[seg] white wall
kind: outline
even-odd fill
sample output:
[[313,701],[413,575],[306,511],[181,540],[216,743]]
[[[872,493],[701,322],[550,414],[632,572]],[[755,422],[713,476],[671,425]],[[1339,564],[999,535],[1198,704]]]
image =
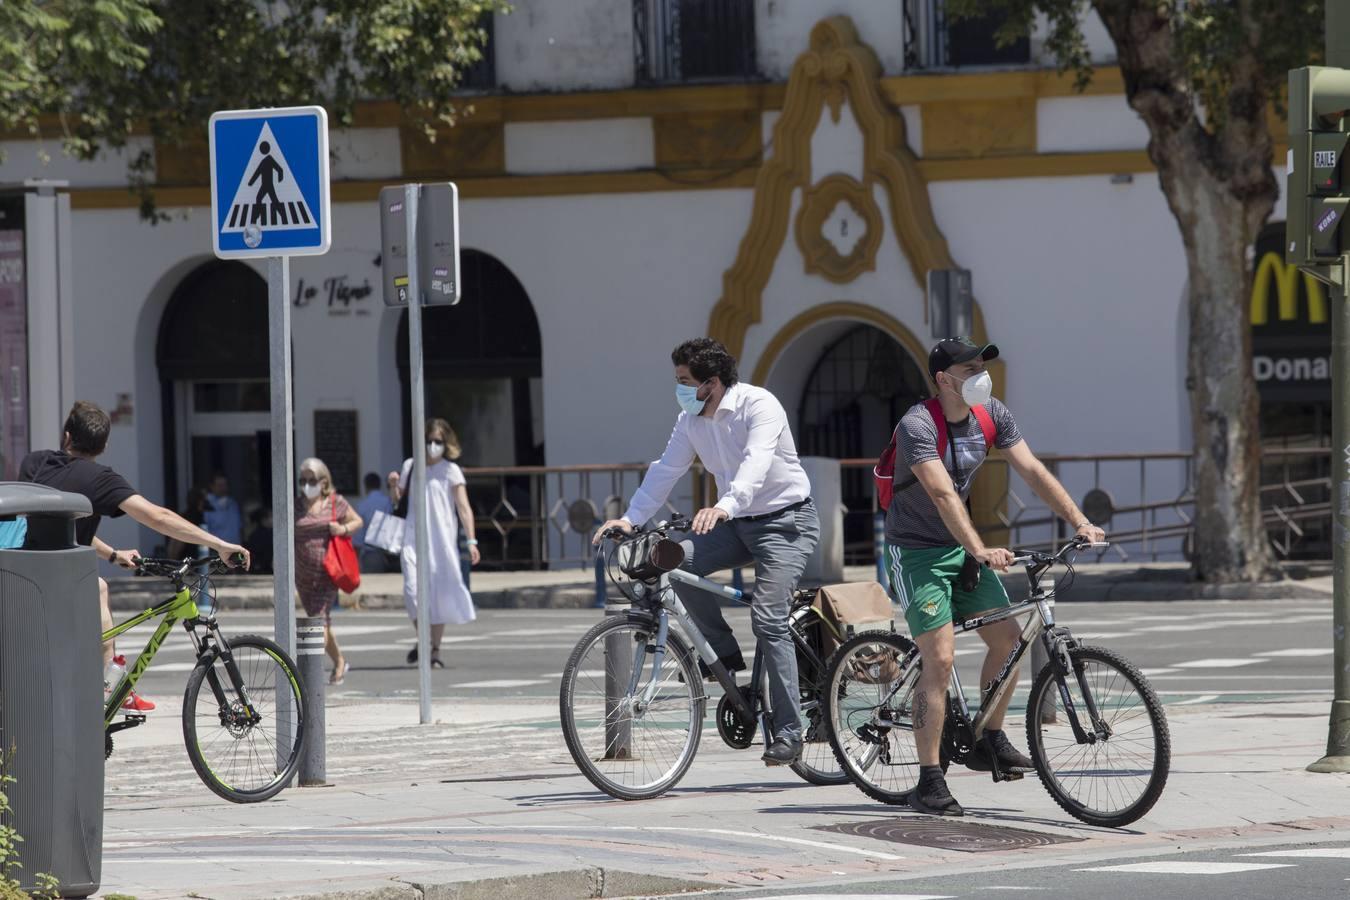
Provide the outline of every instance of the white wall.
[[1041,153],[1141,150],[1146,148],[1149,138],[1148,127],[1128,104],[1123,95],[1075,96],[1038,99],[1037,104],[1037,148]]
[[755,0],[755,21],[758,65],[762,75],[771,81],[786,81],[796,58],[808,49],[811,28],[821,20],[830,16],[844,14],[851,17],[862,41],[874,50],[886,75],[900,74],[903,69],[903,6],[900,2],[886,3],[870,0]]
[[499,86],[509,91],[558,91],[631,87],[634,83],[635,71],[631,3],[627,0],[570,0],[564,4],[553,0],[516,0],[510,14],[497,14],[494,19],[496,72]]
[[654,167],[654,145],[652,119],[644,117],[560,122],[531,122],[507,123],[504,127],[506,171],[512,174],[526,174],[638,169]]
[[65,180],[84,186],[105,186],[126,185],[128,181],[127,163],[144,151],[153,151],[153,143],[149,138],[135,137],[129,139],[126,147],[120,150],[104,150],[93,160],[85,162],[66,155],[58,138],[54,137],[46,140],[18,140],[0,141],[0,183],[18,183],[28,179]]

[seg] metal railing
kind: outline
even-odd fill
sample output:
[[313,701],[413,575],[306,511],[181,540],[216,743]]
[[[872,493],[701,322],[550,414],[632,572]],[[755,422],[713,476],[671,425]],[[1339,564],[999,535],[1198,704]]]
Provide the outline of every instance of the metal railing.
[[752,78],[757,74],[753,0],[633,0],[634,51],[637,80],[641,83],[660,83],[735,78]]
[[[500,569],[582,568],[594,561],[590,538],[599,522],[621,515],[646,470],[646,464],[465,468],[485,568]],[[1194,513],[1193,460],[1186,452],[1046,456],[1039,457],[1095,522],[1107,529],[1112,545],[1107,558],[1114,561],[1160,562],[1187,560]],[[1282,558],[1330,558],[1331,456],[1329,448],[1272,448],[1262,452],[1262,510],[1274,550]],[[1012,547],[1043,548],[1059,544],[1071,534],[1070,525],[1055,517],[1001,459],[990,459],[982,469],[980,480],[1008,485],[994,497],[984,496],[975,518],[981,533],[996,534]],[[841,459],[846,565],[874,563],[876,500],[871,478],[873,459]],[[666,508],[688,514],[714,501],[714,481],[697,464],[672,492]]]

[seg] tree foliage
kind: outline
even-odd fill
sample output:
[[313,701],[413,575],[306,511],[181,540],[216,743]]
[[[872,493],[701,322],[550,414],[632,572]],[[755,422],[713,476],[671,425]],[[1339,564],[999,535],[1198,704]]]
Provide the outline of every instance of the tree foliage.
[[[308,104],[324,105],[334,126],[351,126],[358,100],[387,99],[397,104],[434,139],[436,128],[454,124],[459,101],[455,93],[463,72],[481,59],[486,38],[484,16],[509,9],[502,0],[33,0],[0,0],[0,129],[46,138],[54,116],[67,153],[86,160],[105,147],[122,148],[133,134],[148,134],[158,143],[204,142],[206,121],[215,110]],[[136,182],[146,185],[153,167],[152,155],[145,152],[131,162]]]
[[1039,16],[1044,22],[1046,51],[1054,58],[1061,71],[1074,71],[1080,88],[1089,84],[1093,68],[1082,25],[1089,8],[1097,10],[1105,20],[1128,12],[1131,7],[1149,7],[1159,23],[1170,30],[1178,69],[1185,76],[1175,87],[1193,96],[1211,128],[1225,120],[1236,69],[1249,65],[1255,68],[1258,82],[1278,101],[1289,69],[1307,65],[1321,57],[1324,13],[1322,0],[1092,0],[947,0],[947,10],[956,18],[989,17],[1000,23],[995,37],[1002,46],[1029,35]]

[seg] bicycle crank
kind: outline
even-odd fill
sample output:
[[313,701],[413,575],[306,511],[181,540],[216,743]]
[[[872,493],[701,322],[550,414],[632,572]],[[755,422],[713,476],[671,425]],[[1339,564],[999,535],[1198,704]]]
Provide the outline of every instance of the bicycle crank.
[[[716,710],[716,722],[719,735],[727,746],[737,750],[747,749],[752,743],[757,729],[757,722],[752,718],[747,720],[740,715],[728,696],[724,694],[718,703]],[[741,692],[749,699],[748,691]]]

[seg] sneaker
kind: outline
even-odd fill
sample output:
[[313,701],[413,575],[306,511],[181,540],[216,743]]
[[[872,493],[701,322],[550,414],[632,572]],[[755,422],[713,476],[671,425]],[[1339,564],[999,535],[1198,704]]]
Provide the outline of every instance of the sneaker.
[[964,810],[952,796],[943,777],[939,775],[934,778],[920,778],[918,785],[909,794],[909,804],[912,809],[923,814],[950,817],[959,817],[964,815]]
[[154,702],[142,697],[133,691],[124,701],[121,708],[125,710],[136,712],[146,712],[154,710],[157,706]]
[[408,665],[415,664],[418,660],[418,649],[415,645],[408,653],[406,656],[406,661]]
[[[989,731],[987,733],[995,748],[1000,768],[1004,772],[1027,773],[1035,771],[1033,762],[1027,756],[1016,749],[1011,743],[1004,731]],[[991,772],[993,768],[984,743],[980,741],[966,757],[965,764],[970,770],[982,772]]]

